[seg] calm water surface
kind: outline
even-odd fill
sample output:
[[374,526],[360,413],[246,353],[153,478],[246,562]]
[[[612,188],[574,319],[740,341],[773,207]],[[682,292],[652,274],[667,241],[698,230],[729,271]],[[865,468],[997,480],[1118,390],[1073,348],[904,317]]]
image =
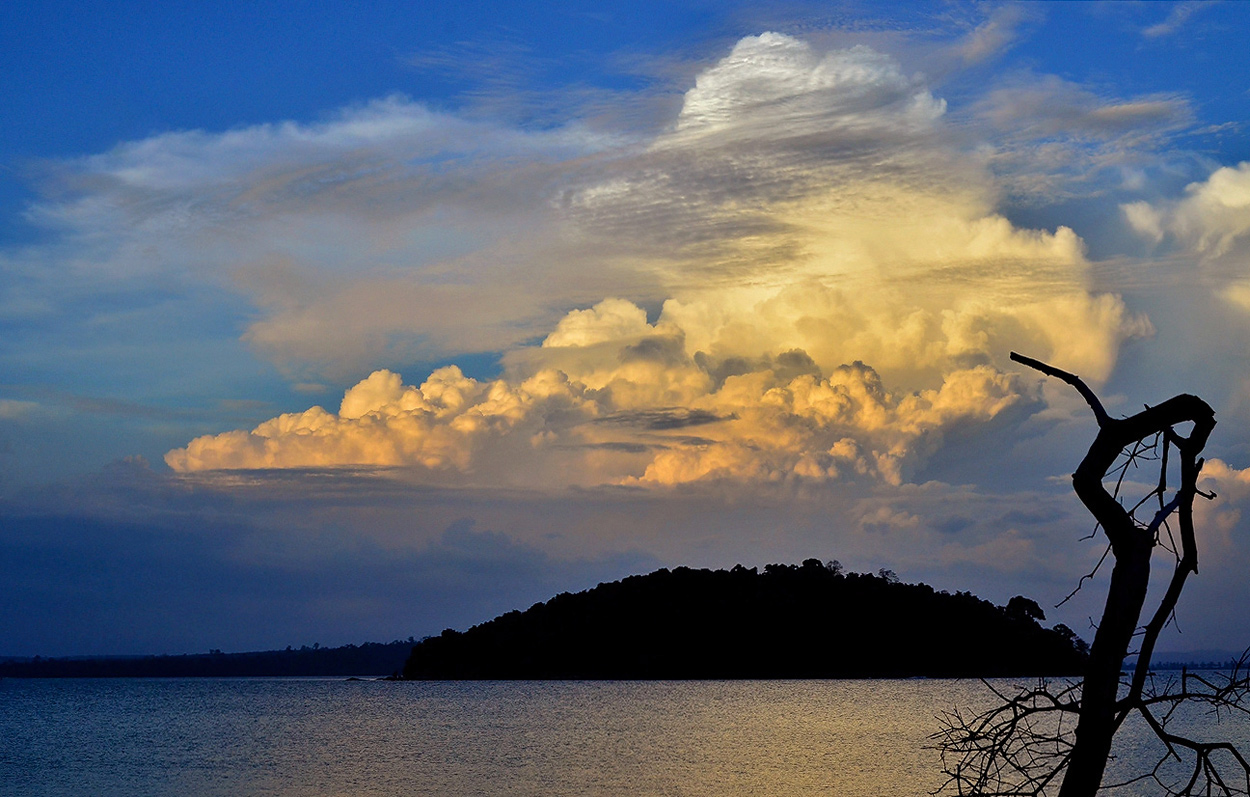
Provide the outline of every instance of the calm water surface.
[[615,797],[629,795],[908,797],[927,794],[941,783],[937,753],[924,747],[940,712],[956,705],[984,705],[986,690],[978,681],[427,682],[401,683],[282,679],[162,679],[38,680],[0,679],[0,795],[173,795],[194,797],[200,795],[566,795]]

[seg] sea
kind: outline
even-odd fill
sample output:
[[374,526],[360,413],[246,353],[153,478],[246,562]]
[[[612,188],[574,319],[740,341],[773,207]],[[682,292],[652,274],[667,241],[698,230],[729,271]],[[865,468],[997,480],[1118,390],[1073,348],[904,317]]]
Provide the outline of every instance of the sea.
[[[943,785],[941,761],[931,738],[944,711],[988,706],[994,699],[989,686],[1006,691],[1035,681],[924,680],[392,682],[336,679],[7,679],[0,680],[0,794],[4,797],[121,797],[435,795],[442,797],[548,796],[799,797],[921,797]],[[1138,727],[1124,730],[1114,768],[1128,772],[1153,765],[1159,754]],[[1250,740],[1250,723],[1224,718],[1217,732],[1234,741]],[[1148,780],[1113,793],[1129,795],[1162,793]]]

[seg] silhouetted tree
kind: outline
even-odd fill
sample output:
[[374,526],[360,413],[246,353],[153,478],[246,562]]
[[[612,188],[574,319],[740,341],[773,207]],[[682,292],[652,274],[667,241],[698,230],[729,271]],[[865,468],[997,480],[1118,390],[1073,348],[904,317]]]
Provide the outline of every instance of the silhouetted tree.
[[1044,612],[1036,602],[1023,596],[1014,596],[1007,604],[1005,608],[1008,616],[1019,619],[1029,618],[1034,620],[1041,621],[1045,621],[1045,616]]
[[[1111,418],[1091,389],[1075,375],[1012,352],[1011,359],[1072,385],[1091,407],[1098,424],[1097,436],[1073,476],[1074,491],[1093,515],[1106,538],[1113,565],[1106,601],[1082,679],[1057,689],[1044,682],[1012,695],[996,692],[1002,702],[985,712],[968,716],[957,709],[944,717],[943,728],[936,736],[948,779],[943,789],[963,795],[1041,795],[1059,783],[1059,797],[1092,797],[1099,789],[1152,780],[1169,795],[1250,794],[1250,764],[1231,743],[1198,739],[1176,733],[1169,724],[1183,705],[1196,704],[1218,712],[1244,711],[1250,685],[1241,661],[1227,674],[1214,679],[1182,672],[1181,678],[1157,682],[1148,669],[1157,639],[1173,612],[1188,575],[1197,572],[1198,557],[1193,522],[1193,500],[1202,493],[1196,487],[1203,463],[1199,456],[1215,424],[1213,409],[1197,396],[1182,394],[1127,418]],[[1102,784],[1115,733],[1133,713],[1139,716],[1162,743],[1162,754],[1153,768],[1119,784]],[[1175,556],[1169,587],[1142,630],[1137,662],[1130,678],[1120,672],[1139,624],[1146,597],[1154,547],[1163,546]],[[1159,476],[1147,494],[1136,502],[1126,502],[1122,492],[1129,469],[1156,462]],[[1179,470],[1179,485],[1168,483],[1172,471]],[[1179,468],[1168,468],[1174,451]]]

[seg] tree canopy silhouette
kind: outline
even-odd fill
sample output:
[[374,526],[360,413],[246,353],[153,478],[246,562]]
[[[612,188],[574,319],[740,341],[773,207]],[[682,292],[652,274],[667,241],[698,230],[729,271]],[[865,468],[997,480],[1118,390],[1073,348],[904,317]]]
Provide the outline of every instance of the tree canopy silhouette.
[[[1106,600],[1082,681],[1054,689],[1045,683],[1010,696],[996,692],[1003,702],[984,713],[968,716],[957,710],[947,715],[937,740],[949,778],[944,788],[962,795],[1041,795],[1059,783],[1059,797],[1091,797],[1101,788],[1149,780],[1171,795],[1250,794],[1250,764],[1231,743],[1193,738],[1174,732],[1172,722],[1183,705],[1202,705],[1214,711],[1246,711],[1244,703],[1250,687],[1242,662],[1218,678],[1188,674],[1158,683],[1148,670],[1159,634],[1172,616],[1188,576],[1198,571],[1198,553],[1193,521],[1193,501],[1202,494],[1196,487],[1203,463],[1200,455],[1215,425],[1214,410],[1197,396],[1182,394],[1126,418],[1111,418],[1094,392],[1078,376],[1013,352],[1011,359],[1072,385],[1089,405],[1098,423],[1098,434],[1073,476],[1073,488],[1104,534],[1113,564]],[[1134,714],[1145,722],[1162,744],[1162,754],[1152,769],[1132,776],[1124,784],[1103,784],[1114,736]],[[1138,630],[1148,590],[1152,556],[1158,546],[1173,554],[1173,570],[1165,593],[1140,632],[1138,659],[1130,678],[1120,671]],[[1127,474],[1144,465],[1156,466],[1159,474],[1146,494],[1136,501],[1126,500]]]

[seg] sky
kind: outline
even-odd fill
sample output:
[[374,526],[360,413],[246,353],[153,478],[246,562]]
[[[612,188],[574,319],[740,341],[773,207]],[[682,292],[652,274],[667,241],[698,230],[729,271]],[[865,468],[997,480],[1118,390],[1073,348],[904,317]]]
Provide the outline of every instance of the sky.
[[[1250,5],[1239,3],[633,3],[276,3],[18,2],[0,7],[0,526],[0,656],[174,653],[387,641],[463,627],[555,595],[664,566],[722,567],[820,559],[1003,602],[1022,593],[1090,640],[1108,575],[1105,569],[1057,609],[1105,550],[1068,479],[1097,429],[1075,391],[1008,361],[1013,349],[1081,375],[1119,415],[1188,391],[1217,410],[1197,513],[1200,561],[1161,650],[1243,649],[1249,640],[1250,563]],[[1133,490],[1155,478],[1141,469],[1126,480]]]

